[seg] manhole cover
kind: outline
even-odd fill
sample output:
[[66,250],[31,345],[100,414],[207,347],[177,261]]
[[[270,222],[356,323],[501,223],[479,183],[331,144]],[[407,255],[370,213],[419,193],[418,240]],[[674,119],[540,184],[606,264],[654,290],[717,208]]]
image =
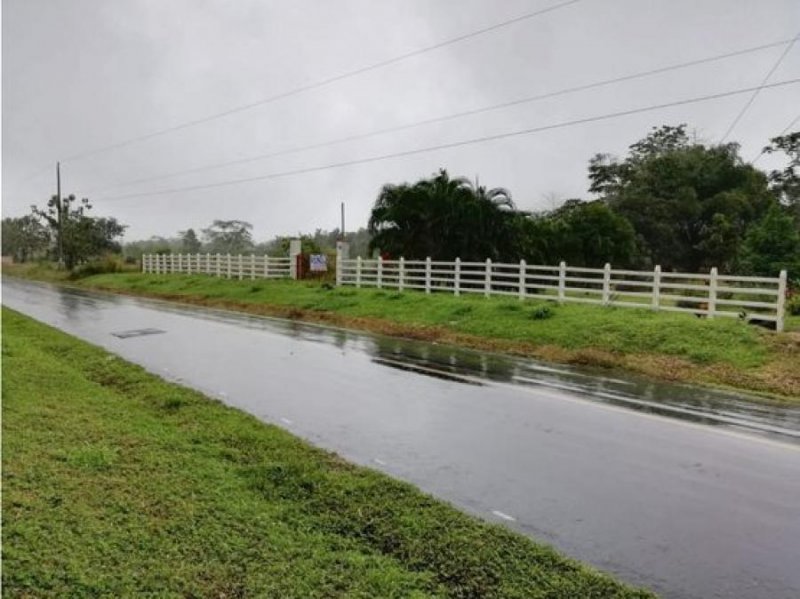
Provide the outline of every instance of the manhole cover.
[[125,339],[135,337],[158,334],[165,333],[165,331],[160,329],[152,328],[145,328],[141,329],[136,329],[111,333],[112,335],[121,339]]

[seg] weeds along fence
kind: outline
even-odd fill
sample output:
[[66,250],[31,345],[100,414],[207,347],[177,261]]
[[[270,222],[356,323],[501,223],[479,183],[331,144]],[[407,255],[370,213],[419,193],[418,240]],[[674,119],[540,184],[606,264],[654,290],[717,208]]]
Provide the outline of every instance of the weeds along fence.
[[601,269],[568,266],[563,262],[556,266],[529,265],[524,261],[509,263],[452,261],[361,259],[337,259],[337,285],[423,291],[427,293],[446,292],[457,296],[466,293],[543,299],[561,302],[576,302],[609,306],[639,308],[690,313],[711,318],[721,316],[774,323],[776,330],[783,330],[787,275],[786,270],[775,278],[720,275],[715,267],[708,273],[687,273],[662,271],[659,265],[650,271],[613,269],[608,263]]
[[169,274],[175,273],[190,274],[204,274],[221,277],[244,279],[265,278],[269,279],[293,277],[295,267],[290,257],[275,257],[264,255],[240,255],[199,253],[197,254],[146,254],[142,256],[142,273]]

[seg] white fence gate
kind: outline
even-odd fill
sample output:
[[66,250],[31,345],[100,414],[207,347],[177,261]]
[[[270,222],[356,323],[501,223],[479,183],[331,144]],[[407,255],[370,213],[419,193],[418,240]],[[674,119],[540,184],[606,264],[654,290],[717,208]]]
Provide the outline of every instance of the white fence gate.
[[715,267],[707,274],[662,271],[659,265],[651,271],[613,269],[608,263],[601,269],[567,266],[563,261],[557,266],[528,265],[524,260],[517,263],[472,262],[419,260],[343,259],[340,255],[337,259],[337,285],[416,290],[449,292],[457,296],[463,293],[545,299],[561,302],[574,302],[692,313],[709,317],[720,316],[774,322],[777,331],[783,330],[787,272],[782,270],[779,277],[756,277],[720,275]]
[[289,257],[279,257],[261,256],[253,254],[247,255],[240,255],[200,253],[196,254],[146,254],[142,256],[142,272],[146,273],[163,274],[180,273],[187,274],[206,274],[220,277],[244,279],[268,278],[268,279],[292,277],[294,273],[293,259]]

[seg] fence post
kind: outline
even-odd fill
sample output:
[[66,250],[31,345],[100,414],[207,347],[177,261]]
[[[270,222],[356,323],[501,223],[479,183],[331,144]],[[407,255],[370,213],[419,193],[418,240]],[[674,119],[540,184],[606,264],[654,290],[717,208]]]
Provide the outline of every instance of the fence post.
[[778,294],[776,308],[776,331],[779,332],[783,331],[784,325],[784,317],[787,282],[787,270],[781,270],[779,274],[778,285]]
[[708,293],[707,316],[709,318],[713,318],[716,311],[717,291],[717,287],[718,283],[717,279],[718,275],[718,270],[716,266],[710,269],[709,289]]
[[226,267],[227,277],[229,280],[232,276],[232,270],[231,265],[232,267],[232,262],[230,253],[227,254],[226,263]]
[[609,305],[610,301],[610,289],[611,267],[610,263],[607,263],[604,265],[603,276],[602,302],[604,306]]
[[430,295],[431,291],[431,258],[426,256],[425,271],[425,293]]
[[302,253],[302,244],[300,239],[292,239],[290,242],[289,254],[290,260],[290,277],[295,280],[297,280],[299,276],[298,268],[297,267],[298,260],[297,256]]
[[399,263],[398,290],[403,292],[405,281],[405,262],[404,257],[400,256]]
[[461,266],[460,257],[457,257],[455,261],[454,274],[454,295],[459,297],[460,293]]
[[220,253],[216,253],[215,260],[215,267],[216,275],[217,277],[221,277],[221,255]]
[[238,279],[242,281],[243,275],[243,267],[242,254],[238,254],[237,263]]
[[362,257],[358,255],[356,263],[356,287],[359,288],[361,287],[362,261]]
[[660,309],[660,293],[661,271],[661,265],[655,265],[653,273],[653,286],[652,305],[652,309],[656,311]]
[[566,274],[566,263],[562,260],[559,265],[558,295],[558,299],[559,303],[563,303],[565,300]]
[[173,275],[176,271],[175,264],[175,254],[170,253],[169,268],[169,273]]
[[383,258],[379,254],[377,261],[377,288],[382,288],[383,274]]
[[526,285],[526,269],[527,265],[525,259],[520,260],[519,275],[519,287],[518,292],[520,300],[524,300],[527,292]]
[[485,297],[489,297],[491,292],[491,282],[492,262],[490,258],[487,258],[486,260],[484,284],[484,293]]
[[182,254],[178,254],[177,259],[178,266],[177,271],[178,273],[182,274],[183,272],[183,256]]
[[[264,256],[264,278],[267,279],[269,278],[269,257],[266,253]],[[337,280],[337,285],[339,282],[337,278]],[[337,276],[338,278],[338,273]]]
[[146,262],[147,258],[147,254],[143,254],[142,257],[142,273],[147,273],[147,267]]

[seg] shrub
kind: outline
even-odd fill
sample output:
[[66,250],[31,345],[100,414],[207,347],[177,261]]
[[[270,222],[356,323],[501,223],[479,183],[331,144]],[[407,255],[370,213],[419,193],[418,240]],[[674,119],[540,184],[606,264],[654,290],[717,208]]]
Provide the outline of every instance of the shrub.
[[796,293],[789,298],[786,303],[786,312],[791,315],[800,315],[800,293]]
[[106,257],[79,265],[73,268],[68,277],[71,281],[99,274],[116,273],[123,271],[123,266],[120,260],[113,256],[106,256]]
[[554,314],[554,310],[548,305],[544,304],[534,307],[531,312],[530,317],[534,320],[542,320],[551,318]]

